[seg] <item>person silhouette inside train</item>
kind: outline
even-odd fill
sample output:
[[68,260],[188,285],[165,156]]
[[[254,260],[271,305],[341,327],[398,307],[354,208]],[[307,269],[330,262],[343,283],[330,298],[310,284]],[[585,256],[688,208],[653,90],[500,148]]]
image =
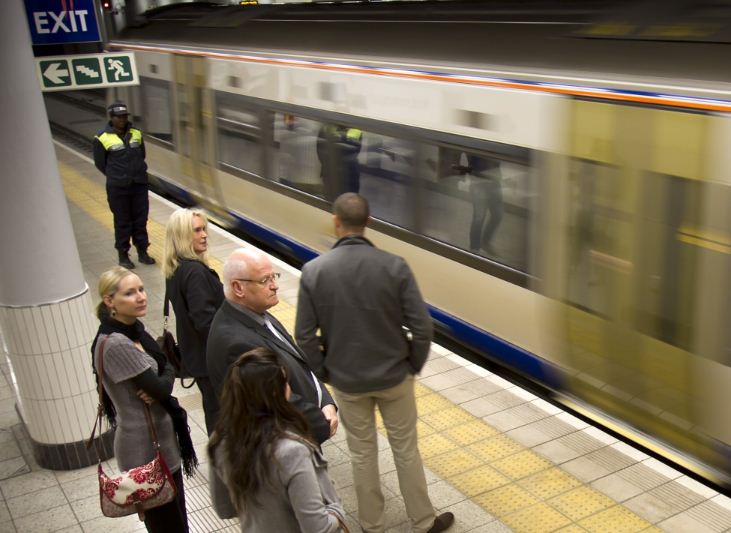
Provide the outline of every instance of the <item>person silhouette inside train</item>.
[[495,233],[501,223],[504,211],[500,169],[500,162],[494,159],[471,154],[463,154],[459,162],[464,162],[465,158],[467,165],[458,164],[452,165],[452,169],[464,176],[462,182],[470,197],[473,209],[469,233],[469,249],[474,253],[489,256],[496,256],[497,253],[492,242]]
[[360,184],[360,171],[358,158],[362,145],[362,130],[334,124],[323,124],[319,131],[317,143],[317,153],[321,166],[321,174],[323,186],[323,195],[325,199],[331,202],[341,194],[347,192],[359,192]]

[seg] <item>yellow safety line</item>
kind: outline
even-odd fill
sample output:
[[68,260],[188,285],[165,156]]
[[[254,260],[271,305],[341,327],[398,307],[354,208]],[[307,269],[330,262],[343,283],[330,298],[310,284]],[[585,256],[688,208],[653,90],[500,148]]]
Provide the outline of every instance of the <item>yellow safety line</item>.
[[[63,185],[67,198],[74,203],[107,229],[113,232],[113,218],[106,199],[106,192],[104,188],[60,160],[58,163]],[[163,246],[165,236],[165,226],[149,218],[147,226],[150,239],[150,254],[158,260],[157,266],[161,267]],[[209,265],[222,276],[222,262],[217,258],[209,257]]]
[[[596,490],[586,485],[536,453],[504,435],[490,425],[461,408],[439,393],[417,382],[416,387],[418,416],[419,445],[425,465],[477,504],[516,531],[529,533],[555,531],[624,532],[660,531],[650,523]],[[105,189],[59,160],[60,171],[67,198],[111,232],[113,228],[112,215],[108,208]],[[163,225],[150,219],[147,226],[151,237],[151,254],[161,259],[165,231]],[[274,311],[277,318],[292,332],[295,319],[295,307],[286,302],[281,302]],[[218,258],[210,258],[211,265],[220,273],[223,265]],[[379,430],[384,433],[383,423],[378,416]]]

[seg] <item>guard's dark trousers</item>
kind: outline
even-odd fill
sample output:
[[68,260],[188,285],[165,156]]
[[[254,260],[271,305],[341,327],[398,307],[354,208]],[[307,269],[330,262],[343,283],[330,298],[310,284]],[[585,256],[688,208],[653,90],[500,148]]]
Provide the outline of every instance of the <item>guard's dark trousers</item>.
[[130,238],[137,249],[144,251],[150,246],[146,227],[149,209],[148,185],[144,184],[133,183],[128,187],[122,187],[107,185],[106,189],[109,207],[113,214],[115,235],[115,247],[118,251],[126,253],[130,250]]

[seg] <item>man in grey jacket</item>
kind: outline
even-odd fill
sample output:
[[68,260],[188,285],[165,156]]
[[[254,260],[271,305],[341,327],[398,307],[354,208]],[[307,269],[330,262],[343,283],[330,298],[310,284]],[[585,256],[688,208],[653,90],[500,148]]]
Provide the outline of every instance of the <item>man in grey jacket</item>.
[[351,455],[360,523],[364,531],[382,533],[385,527],[384,500],[380,485],[377,438],[374,409],[379,406],[394,456],[400,488],[414,533],[438,533],[450,527],[454,519],[452,513],[436,514],[428,495],[423,466],[417,443],[417,417],[413,376],[420,371],[427,359],[432,336],[431,320],[411,270],[402,258],[376,248],[363,236],[370,215],[367,201],[357,193],[344,193],[333,204],[335,230],[338,240],[331,251],[305,265],[301,276],[295,332],[296,339],[317,376],[331,385],[338,403]]

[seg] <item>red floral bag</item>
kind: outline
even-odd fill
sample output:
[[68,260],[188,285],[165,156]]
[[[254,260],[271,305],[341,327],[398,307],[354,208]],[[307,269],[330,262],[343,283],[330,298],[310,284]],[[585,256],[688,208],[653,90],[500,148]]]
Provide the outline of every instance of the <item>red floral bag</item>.
[[[137,513],[141,521],[144,520],[144,511],[161,506],[174,500],[177,492],[174,480],[162,455],[148,404],[143,402],[146,417],[150,431],[153,449],[156,451],[153,460],[146,464],[122,472],[115,476],[109,476],[103,470],[99,453],[98,475],[101,509],[104,516],[111,517],[120,517]],[[102,397],[103,353],[106,337],[100,347],[99,364],[99,403],[97,417],[88,445],[93,441],[97,426],[101,429],[103,413]]]
[[158,449],[153,460],[149,463],[123,472],[117,476],[111,477],[104,472],[100,463],[98,467],[98,475],[100,490],[101,509],[104,516],[111,517],[121,517],[137,512],[140,516],[140,520],[144,520],[144,510],[151,509],[173,501],[176,495],[176,487],[168,468]]

